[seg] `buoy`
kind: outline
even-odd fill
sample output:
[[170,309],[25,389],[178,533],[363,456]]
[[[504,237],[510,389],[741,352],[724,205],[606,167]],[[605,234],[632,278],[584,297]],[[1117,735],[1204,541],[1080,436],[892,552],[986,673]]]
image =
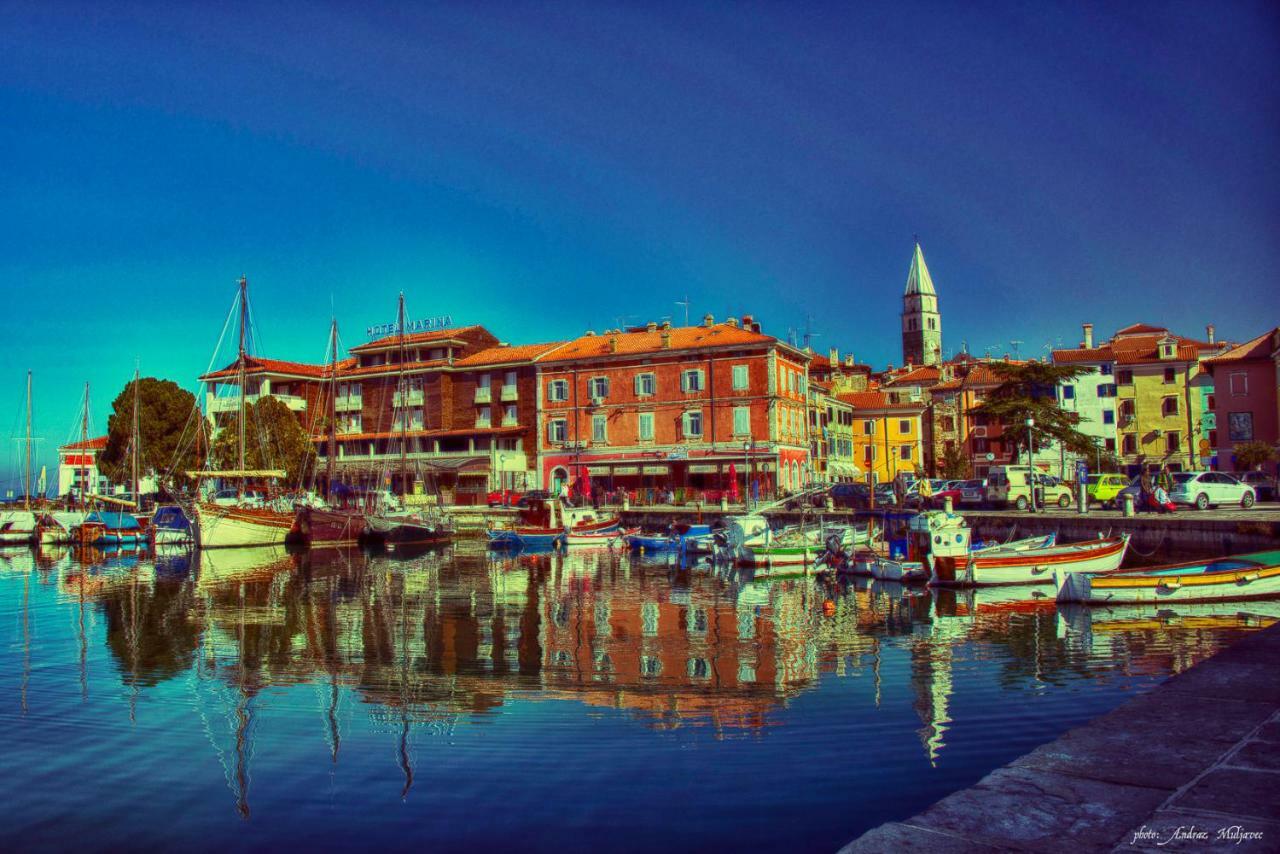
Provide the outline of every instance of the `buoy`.
[[823,611],[826,616],[834,616],[836,609],[835,604],[832,600],[828,599],[823,602]]

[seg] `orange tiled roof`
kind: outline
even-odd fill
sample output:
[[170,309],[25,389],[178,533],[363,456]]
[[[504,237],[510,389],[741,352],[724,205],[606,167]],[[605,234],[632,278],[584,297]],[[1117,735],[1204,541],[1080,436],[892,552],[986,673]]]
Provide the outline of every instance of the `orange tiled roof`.
[[[501,426],[466,428],[447,430],[408,430],[402,434],[407,438],[441,438],[476,435],[490,435],[516,433],[529,429],[528,425],[522,426]],[[359,441],[401,438],[402,432],[398,430],[340,434],[335,437],[336,441]],[[328,441],[328,434],[314,434],[310,437],[313,442]]]
[[1235,347],[1222,354],[1205,360],[1209,364],[1238,361],[1250,359],[1272,359],[1272,338],[1280,328],[1273,328],[1251,340]]
[[[278,373],[320,378],[325,376],[329,366],[280,360],[254,356],[249,356],[246,360],[246,374],[265,373]],[[237,376],[238,370],[238,360],[224,368],[201,377],[201,380],[215,379],[223,377]],[[355,363],[355,359],[348,359],[338,363],[339,373],[343,372],[344,368]]]
[[906,372],[890,377],[887,382],[891,385],[896,384],[912,384],[937,382],[942,374],[936,366],[921,366],[913,368],[907,369]]
[[1170,331],[1166,328],[1143,323],[1137,323],[1121,329],[1116,332],[1114,336],[1148,335],[1152,334],[1161,335],[1168,335]]
[[[397,373],[402,369],[400,364],[386,364],[357,367],[352,366],[341,369],[339,373],[343,377],[359,376],[384,373]],[[402,368],[406,371],[412,371],[435,367],[448,366],[448,361],[444,359],[416,362],[405,362]]]
[[[780,344],[776,338],[726,323],[709,326],[676,327],[651,331],[623,332],[580,336],[538,361],[550,363],[614,355],[634,355],[711,347],[723,347]],[[669,347],[664,343],[668,335],[670,340]]]
[[61,446],[60,450],[100,450],[106,447],[108,440],[108,436],[104,435],[99,437],[94,438]]
[[[441,329],[409,334],[404,336],[404,344],[408,346],[426,342],[452,339],[461,334],[483,328],[477,324],[463,327]],[[368,350],[384,348],[388,345],[399,345],[401,339],[397,333],[350,348],[350,352],[357,353]]]
[[924,409],[924,403],[900,402],[892,402],[888,393],[883,391],[866,391],[846,393],[837,395],[837,399],[851,405],[854,409],[871,410],[893,410],[897,409],[906,410]]
[[456,367],[468,367],[519,362],[531,362],[561,346],[566,342],[561,341],[547,343],[492,347],[478,351],[454,363]]

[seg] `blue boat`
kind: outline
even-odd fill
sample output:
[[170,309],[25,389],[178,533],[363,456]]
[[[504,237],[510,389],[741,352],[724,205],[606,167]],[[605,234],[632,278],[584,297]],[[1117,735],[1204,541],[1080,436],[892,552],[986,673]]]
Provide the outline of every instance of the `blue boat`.
[[637,534],[626,537],[627,545],[634,550],[642,549],[647,552],[661,551],[684,550],[688,540],[692,538],[707,537],[711,536],[711,525],[676,523],[671,526],[668,534]]
[[176,505],[168,505],[158,508],[152,520],[151,531],[152,542],[156,545],[185,545],[193,542],[194,538],[192,526],[181,507]]
[[97,546],[132,545],[144,540],[144,535],[137,519],[130,514],[121,512],[96,511],[89,514],[80,527],[82,532],[81,541]]

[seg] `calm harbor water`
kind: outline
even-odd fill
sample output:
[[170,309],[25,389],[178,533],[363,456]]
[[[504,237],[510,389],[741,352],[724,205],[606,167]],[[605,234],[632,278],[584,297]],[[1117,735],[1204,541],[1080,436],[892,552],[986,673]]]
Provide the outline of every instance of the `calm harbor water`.
[[463,545],[410,556],[255,549],[148,557],[23,550],[0,551],[0,722],[7,736],[0,799],[7,806],[0,841],[7,848],[139,849],[149,845],[207,850],[298,846],[380,848],[667,849],[833,850],[878,823],[906,816],[1275,619],[1278,606],[1269,603],[1104,612],[1059,611],[1034,588],[933,595],[870,582],[838,584],[809,577],[753,579],[606,552],[501,556]]

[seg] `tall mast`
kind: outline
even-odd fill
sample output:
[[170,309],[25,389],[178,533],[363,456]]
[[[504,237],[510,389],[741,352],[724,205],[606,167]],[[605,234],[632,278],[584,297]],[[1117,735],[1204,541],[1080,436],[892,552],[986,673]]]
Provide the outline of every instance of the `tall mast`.
[[329,402],[329,424],[327,450],[326,481],[325,497],[332,495],[335,472],[336,438],[336,417],[337,373],[337,322],[335,316],[331,321]]
[[89,457],[88,438],[89,404],[89,382],[86,381],[85,386],[84,407],[82,421],[82,445],[83,478],[81,492],[81,498],[82,510],[87,511],[88,507],[88,496],[90,475],[88,461]]
[[409,493],[407,482],[407,430],[409,413],[408,402],[408,391],[405,384],[404,372],[405,358],[405,335],[404,294],[400,291],[398,306],[399,358],[399,378],[398,383],[400,391],[402,415],[402,433],[400,471],[401,479],[401,497]]
[[24,482],[24,509],[30,509],[31,474],[32,464],[32,373],[29,369],[27,376],[26,415],[26,448]]
[[132,450],[131,457],[131,469],[134,499],[137,505],[137,509],[141,509],[141,501],[139,476],[140,417],[138,403],[139,370],[135,365],[135,375],[133,385],[133,412],[131,446]]
[[245,415],[246,403],[245,388],[247,368],[246,363],[246,329],[248,313],[247,298],[247,279],[243,274],[239,282],[240,315],[238,359],[239,389],[238,446],[238,468],[243,472],[245,468]]

